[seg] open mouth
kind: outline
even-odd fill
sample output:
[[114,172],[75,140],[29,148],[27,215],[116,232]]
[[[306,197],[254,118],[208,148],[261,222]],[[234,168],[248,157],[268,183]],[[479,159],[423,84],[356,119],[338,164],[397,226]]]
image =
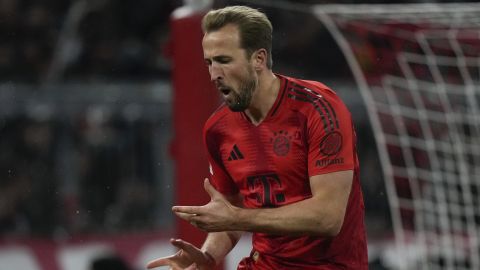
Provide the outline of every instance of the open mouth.
[[220,87],[219,89],[222,94],[226,96],[231,92],[231,89],[230,89],[226,87]]

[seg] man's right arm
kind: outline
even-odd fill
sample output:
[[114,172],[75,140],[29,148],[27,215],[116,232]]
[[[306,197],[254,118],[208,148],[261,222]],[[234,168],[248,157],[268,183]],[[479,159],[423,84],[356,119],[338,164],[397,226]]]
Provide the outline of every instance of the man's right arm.
[[[192,264],[196,264],[196,269],[204,270],[211,269],[213,265],[216,265],[223,260],[228,253],[234,248],[241,236],[243,232],[235,231],[224,231],[220,232],[210,232],[207,236],[201,249],[196,247],[190,243],[186,242],[181,239],[170,239],[171,244],[179,249],[179,251],[173,255],[168,256],[155,259],[151,261],[147,264],[147,268],[149,269],[161,266],[170,266],[170,269],[176,270],[189,268]],[[238,194],[237,195],[223,196],[232,204],[241,208],[242,205],[242,197]]]
[[229,231],[227,232],[215,232],[209,233],[203,245],[201,250],[205,253],[217,264],[224,259],[229,252],[233,249],[242,235],[243,232],[235,231]]
[[[225,231],[223,232],[210,232],[207,236],[201,249],[204,252],[208,255],[212,257],[216,264],[223,260],[228,253],[235,247],[244,232],[238,231]],[[226,196],[225,197],[229,202],[236,206],[240,207],[244,206],[242,205],[243,200],[240,194]]]

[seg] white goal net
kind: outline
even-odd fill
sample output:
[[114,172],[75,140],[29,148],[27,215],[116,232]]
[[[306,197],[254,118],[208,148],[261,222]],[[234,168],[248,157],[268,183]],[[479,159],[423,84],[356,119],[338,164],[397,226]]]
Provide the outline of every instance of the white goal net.
[[374,132],[382,164],[391,209],[399,260],[398,269],[480,269],[480,106],[480,3],[453,3],[449,4],[329,5],[316,5],[314,12],[327,28],[341,48],[352,70],[365,102]]

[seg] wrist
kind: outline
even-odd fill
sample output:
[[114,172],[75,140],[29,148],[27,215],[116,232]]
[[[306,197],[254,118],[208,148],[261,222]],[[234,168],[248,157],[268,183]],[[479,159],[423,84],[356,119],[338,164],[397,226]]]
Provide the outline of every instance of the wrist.
[[237,231],[248,231],[249,228],[248,223],[251,219],[253,217],[249,216],[249,215],[251,211],[249,211],[246,209],[240,207],[236,207],[235,209],[234,220],[234,224],[231,225],[232,230]]
[[207,263],[206,264],[210,266],[216,266],[217,264],[217,263],[214,257],[207,251],[203,251],[203,253]]

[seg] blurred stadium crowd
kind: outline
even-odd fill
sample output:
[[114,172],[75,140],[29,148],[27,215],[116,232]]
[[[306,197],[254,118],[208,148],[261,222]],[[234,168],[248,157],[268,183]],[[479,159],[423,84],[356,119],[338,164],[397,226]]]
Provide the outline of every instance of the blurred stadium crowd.
[[[180,0],[121,0],[117,1],[109,0],[0,0],[0,76],[0,80],[39,83],[48,79],[49,72],[58,71],[56,60],[62,58],[61,80],[116,79],[150,79],[167,78],[171,67],[168,58],[168,47],[169,17],[172,11],[184,3]],[[337,58],[342,57],[334,43],[315,18],[297,10],[284,10],[265,7],[264,9],[272,19],[276,27],[274,59],[278,62],[277,69],[306,76],[342,76],[349,75],[348,67]],[[339,1],[317,0],[304,0],[300,1],[281,1],[301,6],[309,4],[330,3],[391,3],[385,0],[347,0]],[[215,0],[214,6],[222,6],[226,4],[240,4],[244,1]],[[397,1],[396,2],[446,2],[444,1]],[[318,56],[329,65],[318,64]],[[68,47],[68,55],[65,55],[62,45]],[[305,51],[309,52],[310,57],[303,56]],[[302,25],[302,31],[298,31],[298,25]],[[300,24],[291,24],[292,19]]]
[[[114,1],[105,0],[97,1],[51,0],[44,1],[31,0],[0,0],[0,30],[2,34],[0,38],[0,79],[27,82],[41,82],[48,74],[55,56],[59,49],[59,38],[67,37],[72,46],[68,56],[68,64],[65,68],[63,79],[87,79],[93,76],[97,78],[121,78],[125,76],[129,78],[166,76],[169,67],[162,59],[162,50],[168,31],[169,15],[173,9],[181,5],[181,1],[160,1],[148,0],[134,1],[130,0]],[[79,16],[78,21],[66,22],[69,17]],[[72,31],[62,36],[65,31]]]
[[91,111],[76,116],[68,121],[54,118],[40,118],[36,115],[16,115],[1,119],[0,162],[0,230],[1,234],[49,236],[60,233],[97,232],[153,228],[154,198],[153,189],[155,173],[153,163],[153,136],[154,122],[143,119],[129,121],[120,115],[113,115],[104,120],[99,112]]

